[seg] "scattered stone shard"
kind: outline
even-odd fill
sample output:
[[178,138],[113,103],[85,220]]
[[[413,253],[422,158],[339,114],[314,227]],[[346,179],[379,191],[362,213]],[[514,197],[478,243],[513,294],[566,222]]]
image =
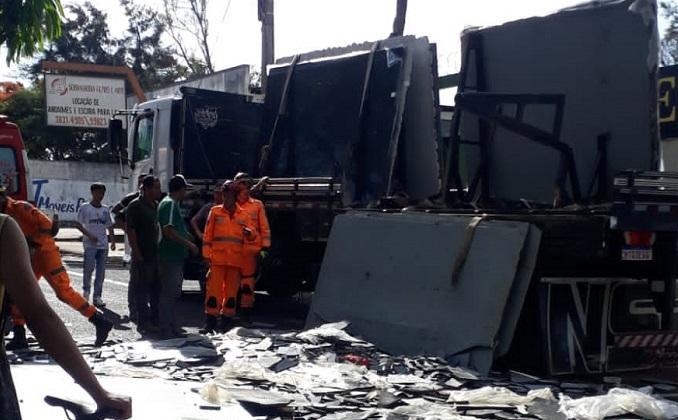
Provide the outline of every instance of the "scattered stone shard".
[[[208,337],[192,336],[183,339],[115,344],[84,353],[96,374],[119,379],[162,381],[172,379],[177,385],[189,383],[207,402],[194,408],[202,412],[215,412],[220,406],[230,413],[236,407],[257,419],[289,418],[339,420],[432,418],[446,420],[494,419],[499,420],[522,419],[566,420],[565,413],[576,419],[595,420],[604,417],[586,416],[582,412],[593,413],[591,407],[617,407],[638,415],[660,415],[669,418],[678,405],[647,393],[651,390],[673,392],[672,385],[643,388],[642,392],[617,388],[619,382],[595,384],[544,379],[514,371],[504,373],[494,372],[484,376],[470,370],[450,365],[442,358],[427,356],[396,356],[385,353],[370,343],[347,333],[348,322],[339,322],[303,332],[270,331],[236,328],[226,333]],[[28,360],[34,360],[36,355],[50,362],[38,347],[21,354]],[[282,360],[288,364],[283,369],[275,368]],[[354,364],[355,359],[364,360],[366,364]],[[214,360],[214,353],[219,354],[219,361]]]

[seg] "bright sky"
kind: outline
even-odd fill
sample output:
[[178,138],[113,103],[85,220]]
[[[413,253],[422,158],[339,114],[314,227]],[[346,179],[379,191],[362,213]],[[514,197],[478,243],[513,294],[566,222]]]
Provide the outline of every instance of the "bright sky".
[[[390,34],[397,0],[275,0],[275,37],[276,57],[288,56],[297,53],[367,41],[382,39]],[[472,1],[450,0],[409,0],[405,34],[425,35],[438,44],[439,71],[441,75],[457,72],[460,62],[459,34],[466,26],[488,26],[531,16],[548,14],[559,9],[581,3],[581,0],[476,0]],[[260,24],[257,19],[257,0],[209,0],[210,34],[213,61],[217,70],[242,64],[260,65]],[[90,0],[96,7],[108,13],[109,25],[114,36],[121,34],[126,26],[124,14],[117,0]],[[4,52],[0,51],[0,79],[17,78],[16,68],[8,68],[4,61]],[[160,7],[163,0],[137,0],[139,4]],[[86,0],[62,0],[63,5],[82,3]]]

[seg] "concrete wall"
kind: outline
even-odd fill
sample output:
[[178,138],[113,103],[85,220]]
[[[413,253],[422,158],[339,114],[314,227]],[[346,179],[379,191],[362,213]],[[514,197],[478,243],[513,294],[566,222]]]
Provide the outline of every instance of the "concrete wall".
[[126,192],[127,184],[121,177],[119,165],[115,164],[94,163],[86,162],[29,160],[29,168],[32,179],[32,192],[29,192],[29,199],[34,200],[38,207],[50,214],[58,212],[61,221],[75,221],[79,207],[90,199],[90,185],[94,182],[101,182],[105,184],[107,189],[103,204],[113,205],[123,197]]

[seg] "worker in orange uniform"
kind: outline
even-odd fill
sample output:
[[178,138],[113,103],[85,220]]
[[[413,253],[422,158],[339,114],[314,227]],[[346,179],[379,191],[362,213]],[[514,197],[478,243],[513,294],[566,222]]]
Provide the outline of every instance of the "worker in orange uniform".
[[240,172],[236,175],[235,179],[242,187],[237,198],[238,205],[246,212],[249,219],[249,223],[255,228],[258,234],[258,240],[245,243],[243,250],[243,260],[242,275],[240,293],[240,307],[241,313],[244,319],[248,319],[252,310],[254,303],[254,293],[258,264],[261,251],[270,248],[271,244],[271,236],[270,229],[264,206],[262,201],[251,197],[250,193],[253,183],[251,178],[248,174]]
[[199,331],[204,334],[214,332],[217,327],[217,318],[221,318],[220,330],[225,332],[230,326],[233,318],[236,314],[238,293],[240,286],[244,244],[257,241],[257,231],[249,224],[247,214],[236,204],[236,198],[239,191],[239,184],[227,180],[222,186],[223,198],[223,204],[212,208],[209,213],[203,238],[203,256],[209,265],[209,271],[207,277],[205,301],[205,327]]
[[[57,297],[87,318],[95,326],[96,332],[95,346],[100,346],[105,342],[113,325],[100,312],[72,287],[70,279],[62,262],[59,250],[52,235],[52,220],[30,203],[23,201],[14,200],[7,196],[6,189],[0,187],[0,212],[11,216],[19,225],[27,241],[31,255],[31,263],[36,279],[44,276],[56,293]],[[17,307],[12,305],[13,330],[14,334],[13,338],[6,347],[10,349],[28,348],[25,330],[25,321]]]

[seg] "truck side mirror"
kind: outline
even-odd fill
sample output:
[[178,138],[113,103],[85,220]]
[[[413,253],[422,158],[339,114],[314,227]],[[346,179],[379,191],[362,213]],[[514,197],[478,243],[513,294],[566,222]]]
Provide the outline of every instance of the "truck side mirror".
[[111,150],[115,153],[119,152],[123,149],[122,144],[122,135],[123,131],[122,124],[122,120],[113,118],[108,121],[109,123],[107,133],[107,140]]

